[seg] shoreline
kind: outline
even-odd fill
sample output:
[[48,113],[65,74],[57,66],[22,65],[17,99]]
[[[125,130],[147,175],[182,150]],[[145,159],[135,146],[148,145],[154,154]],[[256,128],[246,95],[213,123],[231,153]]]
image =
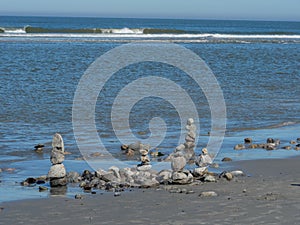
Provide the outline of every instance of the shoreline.
[[[123,192],[116,198],[112,192],[94,195],[90,194],[83,195],[83,199],[77,199],[65,197],[51,197],[42,199],[28,200],[0,203],[1,224],[34,224],[38,222],[50,224],[144,224],[228,224],[236,223],[251,224],[266,224],[295,223],[300,221],[298,214],[300,202],[300,181],[298,165],[300,156],[286,159],[272,159],[248,160],[237,162],[229,162],[227,166],[244,171],[247,176],[237,178],[231,181],[221,180],[216,183],[205,183],[193,186],[189,185],[170,185],[166,186],[160,185],[159,189],[152,188],[148,189],[133,189],[133,191]],[[165,187],[187,189],[195,192],[190,194],[173,193]],[[199,194],[204,191],[214,191],[219,195],[215,197],[200,197]]]

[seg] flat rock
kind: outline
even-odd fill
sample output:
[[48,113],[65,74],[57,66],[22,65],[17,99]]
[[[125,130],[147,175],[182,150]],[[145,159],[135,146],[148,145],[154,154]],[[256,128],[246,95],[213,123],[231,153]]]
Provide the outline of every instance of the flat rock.
[[151,170],[152,166],[150,165],[140,165],[142,166],[138,166],[135,168],[139,171],[147,171]]

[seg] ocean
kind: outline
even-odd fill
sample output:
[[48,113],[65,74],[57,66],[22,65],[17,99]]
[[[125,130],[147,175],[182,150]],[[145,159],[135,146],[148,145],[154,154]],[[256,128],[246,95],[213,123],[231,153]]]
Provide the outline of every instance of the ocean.
[[[0,126],[0,168],[15,168],[14,173],[0,172],[1,188],[8,195],[1,201],[36,196],[33,192],[28,193],[14,184],[30,176],[45,174],[50,166],[49,155],[52,137],[57,131],[64,137],[66,151],[73,153],[66,156],[67,169],[79,170],[89,166],[82,161],[75,160],[83,156],[78,145],[82,136],[88,139],[91,130],[84,128],[78,136],[74,135],[74,99],[83,76],[95,60],[109,52],[129,44],[141,43],[158,50],[161,45],[180,46],[201,58],[211,70],[223,95],[226,108],[226,131],[221,147],[216,153],[215,161],[219,163],[224,156],[231,157],[235,160],[256,159],[272,157],[279,158],[299,155],[298,151],[290,150],[265,151],[261,149],[238,151],[233,150],[234,144],[243,143],[244,137],[252,137],[255,142],[260,143],[265,142],[268,137],[279,138],[283,144],[300,137],[300,71],[300,22],[195,20],[92,18],[34,17],[14,17],[0,16],[0,47],[1,53],[0,76]],[[176,105],[169,103],[180,99],[176,88],[168,88],[161,84],[143,87],[143,93],[153,93],[138,100],[131,105],[133,97],[142,93],[134,89],[123,89],[137,80],[155,76],[167,80],[184,90],[197,111],[199,125],[196,153],[200,154],[201,148],[206,147],[212,127],[211,106],[207,100],[207,93],[185,72],[175,66],[163,63],[158,60],[135,63],[126,66],[112,74],[99,91],[94,108],[95,129],[104,149],[118,160],[136,165],[135,159],[127,159],[120,151],[120,144],[130,143],[137,139],[146,144],[148,139],[156,135],[161,141],[154,147],[164,154],[170,154],[181,141],[180,136],[184,131],[180,109],[185,108],[188,115],[191,110],[190,102],[181,101]],[[128,118],[124,118],[125,113],[114,113],[112,109],[119,94],[122,93],[121,103],[128,103],[128,108],[123,108],[124,112],[128,112]],[[99,151],[98,141],[91,139],[84,142],[91,154]],[[39,143],[45,144],[44,154],[35,153],[34,146]],[[188,68],[194,67],[189,58],[182,57],[181,62]],[[22,197],[13,197],[10,186],[14,186],[13,190],[22,192]],[[114,123],[122,124],[126,120],[130,127],[119,126],[118,130],[114,129]],[[127,52],[129,58],[138,56],[132,56],[133,52]],[[115,62],[121,61],[116,54]],[[168,92],[168,97],[159,95]],[[174,57],[181,57],[174,52]],[[160,162],[154,162],[158,167]]]

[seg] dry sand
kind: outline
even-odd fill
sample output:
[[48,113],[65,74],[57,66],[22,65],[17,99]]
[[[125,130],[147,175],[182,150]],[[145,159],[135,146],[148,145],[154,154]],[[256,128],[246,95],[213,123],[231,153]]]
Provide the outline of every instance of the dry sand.
[[[300,171],[299,167],[300,157],[290,159],[278,159],[247,161],[232,163],[233,168],[240,169],[252,176],[248,177],[240,177],[232,181],[222,180],[216,183],[207,183],[195,186],[180,186],[189,190],[194,190],[194,194],[169,193],[162,185],[160,190],[153,189],[139,190],[123,193],[117,197],[110,193],[91,195],[85,195],[81,200],[62,197],[52,197],[47,199],[31,200],[4,203],[0,204],[0,224],[70,224],[74,225],[93,224],[300,224]],[[200,197],[199,194],[204,191],[214,191],[219,195],[215,197]]]

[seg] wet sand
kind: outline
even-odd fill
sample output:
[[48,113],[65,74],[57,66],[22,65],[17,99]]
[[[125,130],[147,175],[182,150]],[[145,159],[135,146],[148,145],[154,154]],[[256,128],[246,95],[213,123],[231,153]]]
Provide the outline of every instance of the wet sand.
[[[130,192],[122,192],[121,196],[115,197],[113,193],[83,195],[83,199],[74,199],[58,196],[45,199],[10,202],[0,204],[0,224],[70,224],[74,225],[91,224],[300,224],[300,167],[300,157],[288,159],[272,159],[249,161],[231,162],[233,168],[243,170],[248,176],[236,178],[232,181],[220,180],[216,183],[205,183],[193,186],[186,185],[178,187],[194,191],[194,194],[171,193],[162,186],[158,189],[136,189]],[[219,195],[215,197],[200,197],[199,194],[204,191],[214,191]]]

